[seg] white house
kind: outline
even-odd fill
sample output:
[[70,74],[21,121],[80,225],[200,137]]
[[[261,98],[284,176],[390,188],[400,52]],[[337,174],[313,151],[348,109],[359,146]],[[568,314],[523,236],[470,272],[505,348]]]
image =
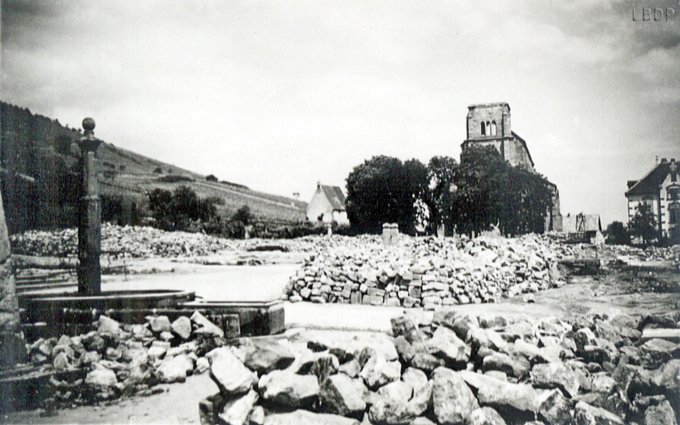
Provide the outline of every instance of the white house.
[[346,198],[339,186],[323,185],[318,181],[316,190],[311,200],[308,205],[307,212],[307,219],[311,222],[317,222],[330,223],[334,222],[338,224],[349,224],[345,206]]

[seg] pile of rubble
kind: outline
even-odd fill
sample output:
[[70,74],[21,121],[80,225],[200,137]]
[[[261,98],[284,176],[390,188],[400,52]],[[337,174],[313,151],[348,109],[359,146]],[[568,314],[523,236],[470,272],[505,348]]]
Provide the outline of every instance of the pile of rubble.
[[154,392],[154,386],[159,383],[183,382],[189,374],[206,372],[210,364],[203,355],[224,342],[224,332],[199,312],[194,312],[191,317],[181,316],[171,322],[167,316],[147,316],[147,323],[134,325],[122,324],[106,316],[100,316],[93,331],[82,335],[71,337],[63,335],[59,338],[40,339],[27,346],[28,355],[31,363],[47,371],[56,371],[57,375],[51,376],[44,402],[44,406],[68,406],[114,399],[120,396],[136,394],[147,395]]
[[[203,256],[236,249],[238,242],[197,233],[177,232],[168,232],[151,227],[131,226],[121,226],[109,224],[104,224],[102,228],[102,253],[112,255],[122,255],[134,258],[150,258],[155,257],[170,258],[182,256]],[[77,247],[78,241],[76,228],[51,231],[31,231],[11,236],[10,241],[14,253],[19,254],[37,256],[50,256],[61,257],[77,255]]]
[[346,238],[329,239],[334,243],[308,257],[299,271],[290,280],[285,293],[291,301],[330,302],[432,308],[437,306],[497,301],[501,297],[509,297],[524,293],[531,293],[565,284],[557,269],[558,260],[573,254],[574,246],[551,243],[549,239],[534,235],[528,235],[520,238],[481,237],[474,239],[401,238],[396,246],[384,248],[378,237]]
[[661,339],[641,340],[641,330],[657,325],[677,327],[680,314],[642,317],[642,321],[626,315],[581,317],[570,321],[548,318],[535,321],[506,319],[500,316],[470,316],[440,309],[431,324],[420,324],[406,315],[392,321],[393,338],[380,345],[350,346],[330,338],[320,341],[309,339],[301,350],[293,339],[251,341],[239,347],[220,347],[205,355],[210,361],[211,376],[220,392],[200,402],[201,422],[237,425],[250,424],[362,424],[391,425],[464,424],[469,425],[536,424],[616,425],[621,424],[658,425],[676,425],[680,407],[680,345]]
[[611,252],[616,259],[616,263],[627,265],[640,265],[647,262],[670,261],[680,265],[680,244],[673,247],[650,247],[642,248],[623,245],[609,245],[604,248]]

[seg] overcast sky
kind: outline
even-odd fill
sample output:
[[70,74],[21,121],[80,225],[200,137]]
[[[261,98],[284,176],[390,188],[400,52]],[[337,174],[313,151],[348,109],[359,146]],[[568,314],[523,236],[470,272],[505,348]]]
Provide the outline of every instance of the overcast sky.
[[638,0],[635,7],[674,7],[675,15],[665,22],[633,22],[633,2],[593,1],[377,1],[373,0],[211,1],[2,1],[1,99],[76,127],[86,115],[97,119],[96,135],[109,142],[191,170],[286,196],[299,191],[304,201],[310,199],[317,181],[345,188],[345,179],[353,167],[373,155],[383,154],[426,161],[433,155],[459,156],[468,104],[508,101],[512,110],[512,129],[526,140],[538,170],[559,186],[563,213],[600,213],[605,223],[626,219],[626,180],[640,178],[654,166],[656,156],[680,158],[680,1]]

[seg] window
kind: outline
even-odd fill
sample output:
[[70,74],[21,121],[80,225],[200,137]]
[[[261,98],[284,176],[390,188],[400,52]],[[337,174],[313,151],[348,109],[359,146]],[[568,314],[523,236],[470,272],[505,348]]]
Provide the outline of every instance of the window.
[[667,188],[667,200],[672,201],[680,201],[680,187],[671,187]]
[[680,204],[672,204],[669,210],[669,224],[674,225],[678,224],[680,221]]
[[493,136],[497,135],[496,122],[494,121],[492,121],[491,126],[491,133]]
[[481,124],[481,134],[482,136],[486,135],[486,131],[485,124],[483,121]]

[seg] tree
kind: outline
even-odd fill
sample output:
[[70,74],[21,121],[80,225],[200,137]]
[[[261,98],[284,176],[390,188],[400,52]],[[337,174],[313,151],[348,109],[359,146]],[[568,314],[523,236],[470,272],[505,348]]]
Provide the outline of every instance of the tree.
[[625,226],[622,222],[618,221],[614,221],[607,226],[606,233],[606,243],[612,245],[626,245],[630,244],[630,236]]
[[234,213],[231,219],[234,221],[238,221],[244,225],[249,225],[252,221],[252,215],[250,209],[247,205],[243,205]]
[[206,181],[213,182],[218,182],[218,178],[215,175],[211,174],[205,177]]
[[427,201],[430,211],[430,223],[432,227],[431,231],[435,231],[439,226],[444,225],[448,233],[452,232],[453,226],[452,220],[453,206],[452,198],[453,194],[452,190],[458,165],[455,159],[445,156],[434,156],[429,162],[427,168],[428,194]]
[[552,191],[549,183],[543,176],[511,165],[503,160],[495,148],[489,146],[465,148],[461,156],[461,162],[454,180],[458,189],[453,197],[453,218],[460,231],[469,234],[477,234],[493,225],[497,226],[505,235],[515,235],[533,232],[542,233],[545,227],[545,217],[552,205]]
[[166,230],[189,230],[192,224],[201,223],[208,223],[217,219],[217,198],[211,198],[201,199],[197,195],[189,186],[181,185],[172,192],[161,189],[155,189],[149,193],[149,207],[151,211],[157,227]]
[[655,216],[650,205],[643,203],[638,205],[636,212],[630,223],[629,229],[631,236],[642,238],[643,244],[647,245],[658,237],[658,230]]
[[347,178],[347,209],[348,217],[355,231],[364,232],[379,233],[384,222],[397,223],[403,232],[411,233],[415,232],[414,221],[414,202],[427,185],[425,167],[417,160],[408,160],[406,165],[396,158],[385,156],[375,156],[354,168]]

